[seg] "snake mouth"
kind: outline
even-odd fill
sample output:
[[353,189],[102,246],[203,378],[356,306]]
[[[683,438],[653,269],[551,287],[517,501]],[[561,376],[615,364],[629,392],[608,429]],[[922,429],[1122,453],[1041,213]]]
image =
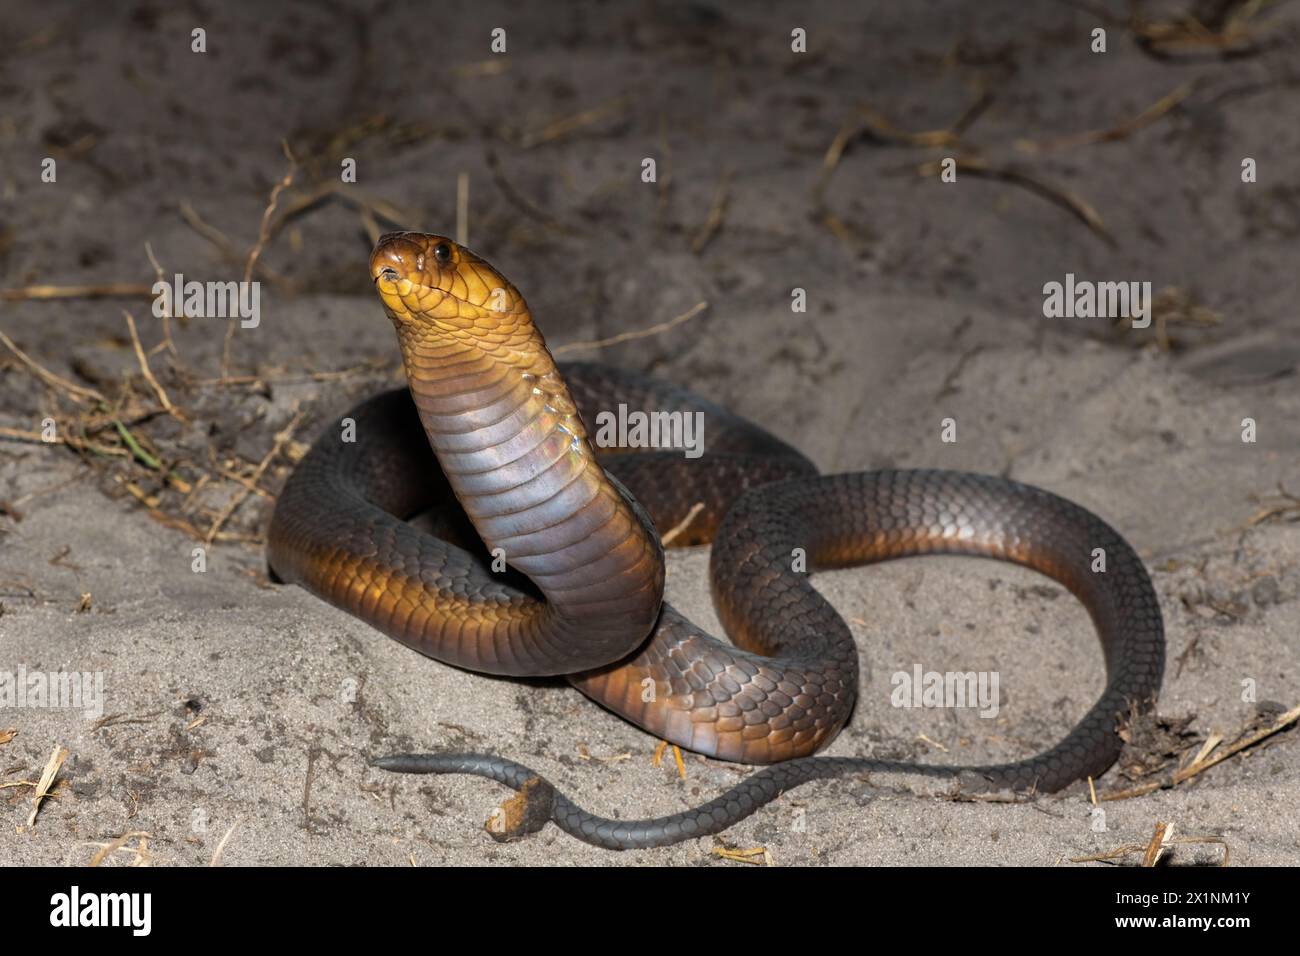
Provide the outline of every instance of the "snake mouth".
[[474,305],[454,293],[459,256],[453,243],[441,236],[407,232],[382,235],[370,257],[370,275],[382,301],[394,321],[406,322],[421,319],[450,319],[458,315],[464,306]]
[[370,275],[387,314],[400,333],[431,341],[441,340],[491,349],[508,339],[527,352],[536,352],[535,334],[527,308],[517,290],[489,264],[469,250],[442,236],[408,232],[383,234],[370,257]]

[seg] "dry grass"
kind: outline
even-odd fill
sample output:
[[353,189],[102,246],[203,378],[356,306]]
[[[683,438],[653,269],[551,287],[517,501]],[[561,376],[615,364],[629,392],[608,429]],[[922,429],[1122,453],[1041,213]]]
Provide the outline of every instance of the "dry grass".
[[32,808],[26,824],[29,828],[34,824],[40,809],[45,799],[51,795],[51,789],[60,769],[69,755],[68,751],[61,746],[56,744],[37,784],[32,799]]
[[764,847],[743,848],[714,847],[711,851],[714,856],[727,861],[743,863],[752,865],[769,866],[775,866],[772,854]]
[[[143,831],[129,831],[109,841],[89,844],[98,847],[89,863],[89,867],[98,867],[115,854],[122,853],[132,856],[128,866],[151,866],[153,862],[148,843],[151,835]],[[133,840],[137,840],[136,846],[132,847],[127,845]]]
[[[956,159],[957,176],[965,174],[1004,182],[1024,188],[1065,209],[1109,245],[1113,247],[1117,245],[1115,238],[1106,228],[1100,215],[1092,205],[1075,193],[1037,174],[1010,164],[996,164],[974,156]],[[916,172],[923,177],[937,177],[941,171],[941,161],[933,161],[919,165]]]
[[685,532],[704,507],[703,502],[696,502],[692,506],[685,517],[676,525],[661,535],[661,542],[664,547],[668,546]]
[[1222,846],[1224,854],[1219,866],[1229,866],[1230,849],[1226,841],[1220,836],[1215,835],[1193,836],[1174,838],[1174,824],[1158,821],[1154,827],[1152,838],[1145,844],[1126,844],[1104,853],[1071,858],[1069,862],[1114,862],[1137,854],[1141,856],[1141,866],[1147,868],[1155,867],[1171,848],[1178,845],[1213,844]]
[[1143,796],[1164,789],[1168,789],[1181,785],[1230,758],[1249,750],[1264,741],[1289,728],[1300,719],[1300,704],[1281,715],[1266,727],[1244,730],[1237,735],[1237,739],[1227,747],[1218,748],[1225,738],[1222,734],[1212,734],[1202,745],[1195,756],[1187,763],[1176,768],[1170,773],[1135,787],[1095,795],[1095,801],[1113,801]]
[[652,766],[657,768],[661,766],[665,753],[671,748],[679,778],[685,780],[687,776],[684,761],[680,747],[662,739],[656,747],[652,760]]
[[1135,116],[1103,129],[1086,131],[1042,140],[1020,139],[1014,145],[1021,151],[1033,155],[1125,139],[1163,117],[1195,92],[1199,84],[1195,80],[1184,83],[1163,96],[1150,106]]
[[[172,336],[172,317],[166,309],[161,317],[161,339],[149,344],[132,312],[123,310],[127,338],[139,372],[98,388],[80,384],[51,371],[0,330],[0,344],[39,385],[45,406],[36,417],[55,421],[55,429],[0,426],[0,440],[47,446],[75,453],[110,497],[128,496],[139,502],[152,518],[205,544],[218,542],[262,545],[262,512],[245,506],[249,498],[268,503],[274,496],[263,484],[277,465],[286,469],[303,455],[307,447],[294,438],[304,416],[295,411],[287,425],[274,436],[265,452],[248,461],[209,436],[240,432],[245,423],[234,420],[232,408],[240,402],[236,395],[265,389],[274,384],[387,377],[390,362],[370,361],[339,370],[291,375],[270,368],[254,374],[230,375],[229,327],[222,351],[220,374],[214,378],[197,377],[183,362]],[[286,143],[289,169],[273,190],[260,222],[257,241],[244,262],[245,281],[259,270],[259,258],[286,216],[275,214],[297,166]],[[69,287],[64,291],[94,297],[124,288],[147,293],[150,288],[120,284],[100,287]],[[151,245],[144,248],[154,274],[162,281],[165,273]],[[208,236],[220,244],[229,242],[211,229]],[[168,419],[183,427],[163,427]]]
[[695,317],[708,308],[709,302],[701,301],[685,312],[671,319],[644,329],[626,332],[602,339],[565,344],[551,349],[552,353],[557,356],[572,351],[603,348],[624,342],[659,335]]
[[[55,409],[39,414],[56,422],[53,435],[45,430],[0,426],[0,439],[69,450],[78,456],[110,497],[127,495],[138,501],[154,519],[201,542],[241,542],[256,546],[263,542],[260,515],[243,506],[249,498],[272,501],[273,495],[263,484],[274,465],[289,467],[307,448],[294,437],[305,416],[296,411],[259,457],[250,461],[218,446],[210,434],[218,422],[230,432],[230,393],[282,381],[335,381],[384,375],[388,363],[364,363],[342,370],[294,376],[267,374],[198,380],[173,363],[165,370],[155,369],[132,318],[127,315],[127,325],[140,374],[126,378],[109,395],[71,383],[30,359],[0,331],[0,341],[20,358],[21,366],[46,387]],[[162,428],[165,418],[196,426],[191,431]]]
[[46,285],[33,285],[15,288],[0,289],[0,301],[25,301],[75,299],[128,298],[152,299],[152,286],[133,283],[111,283],[96,285],[70,285],[66,286]]
[[[298,170],[298,163],[289,146],[286,139],[282,143],[282,149],[288,162],[288,167],[282,179],[276,183],[271,192],[259,226],[258,238],[250,251],[244,269],[243,281],[246,285],[252,281],[253,273],[258,261],[270,239],[272,222],[282,193],[291,186]],[[229,373],[230,348],[239,319],[233,316],[228,322],[223,344],[220,370],[223,377]]]

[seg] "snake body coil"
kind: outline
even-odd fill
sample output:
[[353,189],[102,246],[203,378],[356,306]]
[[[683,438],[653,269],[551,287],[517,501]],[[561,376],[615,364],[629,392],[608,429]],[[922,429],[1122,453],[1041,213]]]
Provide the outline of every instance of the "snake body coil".
[[[899,771],[972,779],[989,788],[1052,791],[1107,769],[1119,754],[1118,719],[1153,703],[1163,673],[1164,641],[1159,604],[1140,559],[1116,532],[1084,508],[1037,488],[990,476],[922,470],[819,476],[808,460],[767,432],[688,392],[644,377],[593,365],[556,366],[519,293],[485,261],[442,237],[399,232],[382,237],[371,258],[371,275],[398,334],[409,387],[372,398],[354,410],[355,443],[327,431],[295,470],[277,502],[268,542],[272,570],[425,654],[468,669],[507,675],[563,674],[584,694],[656,736],[712,757],[769,766],[699,809],[647,821],[603,820],[552,793],[543,815],[580,839],[613,849],[663,845],[720,831],[803,781],[848,773]],[[858,677],[857,651],[847,625],[791,563],[794,548],[804,549],[808,572],[938,552],[990,556],[1034,568],[1066,586],[1090,611],[1104,650],[1108,681],[1099,701],[1059,745],[1026,761],[979,767],[929,767],[871,759],[812,757],[844,726],[854,702]],[[585,423],[618,405],[706,416],[708,453],[692,462],[675,453],[624,449],[597,459]],[[657,528],[680,527],[679,545],[714,541],[710,568],[715,606],[733,645],[706,635],[663,601],[664,563]],[[401,772],[476,773],[520,790],[538,775],[506,759],[473,753],[384,757],[376,765]],[[422,512],[435,524],[432,533],[404,520]],[[1090,569],[1097,548],[1106,552],[1105,573]],[[492,557],[505,557],[512,573],[493,573]]]

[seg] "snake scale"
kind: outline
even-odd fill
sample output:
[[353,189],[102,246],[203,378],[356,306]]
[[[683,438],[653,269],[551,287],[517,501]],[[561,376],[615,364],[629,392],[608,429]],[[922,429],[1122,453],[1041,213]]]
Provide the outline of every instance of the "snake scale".
[[[268,537],[271,570],[422,653],[462,668],[500,675],[563,675],[584,695],[656,736],[709,757],[766,766],[702,807],[648,821],[613,820],[587,813],[518,763],[484,754],[408,754],[381,758],[375,765],[396,772],[477,774],[535,796],[533,830],[549,820],[577,838],[612,849],[660,846],[721,831],[804,781],[850,774],[897,771],[976,781],[981,788],[1049,792],[1105,771],[1119,755],[1119,719],[1154,705],[1165,663],[1159,603],[1140,558],[1118,533],[1084,508],[1038,488],[991,476],[929,469],[821,475],[804,456],[768,432],[685,390],[644,376],[592,364],[556,365],[519,291],[481,257],[441,236],[395,232],[381,238],[370,258],[370,275],[396,330],[409,387],[374,397],[353,410],[354,442],[328,428],[294,470],[278,499]],[[811,571],[938,553],[987,556],[1033,568],[1066,586],[1090,611],[1103,651],[1108,679],[1100,699],[1063,741],[1041,754],[1013,763],[977,767],[929,766],[856,757],[816,757],[850,717],[858,685],[858,655],[848,626],[808,581]],[[599,411],[618,406],[706,415],[708,446],[700,458],[652,449],[597,449],[587,427]],[[711,592],[730,645],[704,633],[663,600],[664,558],[658,528],[681,528],[674,545],[711,542]],[[1107,555],[1104,574],[1091,570],[1099,547]],[[791,560],[796,548],[806,555],[806,569]]]

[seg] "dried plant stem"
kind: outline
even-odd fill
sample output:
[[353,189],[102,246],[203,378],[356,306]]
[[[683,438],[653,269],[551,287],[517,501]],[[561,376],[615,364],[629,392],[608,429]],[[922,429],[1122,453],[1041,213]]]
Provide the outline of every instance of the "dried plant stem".
[[250,493],[249,486],[256,486],[272,461],[290,439],[303,415],[302,411],[295,411],[290,421],[276,436],[272,447],[261,460],[248,480],[248,484],[241,483],[240,488],[213,522],[205,536],[205,542],[209,544],[215,540],[222,526],[242,503]]
[[457,181],[457,188],[456,241],[458,245],[468,246],[469,212],[468,206],[469,198],[469,174],[463,171],[458,174]]
[[[260,223],[258,239],[250,251],[245,267],[243,282],[246,284],[250,282],[255,267],[269,239],[272,219],[283,191],[291,186],[298,168],[298,164],[286,140],[282,140],[282,149],[289,165],[284,176],[272,189]],[[222,378],[228,376],[231,343],[238,319],[233,316],[228,323],[223,344],[220,372]]]
[[56,745],[46,765],[37,785],[32,799],[33,803],[32,809],[27,821],[27,826],[31,827],[34,823],[42,803],[48,795],[53,782],[69,753],[66,749],[59,745]]
[[707,301],[701,301],[686,312],[670,320],[645,329],[621,333],[605,339],[570,343],[553,348],[552,353],[556,355],[575,350],[601,348],[627,341],[643,338],[659,334],[687,321],[704,311],[708,306]]
[[77,298],[149,298],[152,294],[152,286],[130,283],[110,283],[95,285],[70,285],[66,286],[46,285],[37,285],[5,289],[0,289],[0,300],[7,301],[50,300]]
[[[174,358],[179,358],[171,333],[171,307],[164,297],[162,319],[163,339],[161,344],[169,350]],[[155,271],[157,282],[165,283],[162,267],[155,255],[150,243],[146,240],[145,245],[146,255]]]
[[130,457],[130,452],[125,449],[108,446],[98,445],[79,438],[57,436],[51,440],[46,440],[40,432],[23,430],[0,426],[0,439],[6,439],[29,443],[52,444],[64,444],[74,449],[107,456]]
[[78,401],[106,402],[105,397],[95,389],[82,387],[66,380],[45,369],[19,349],[4,332],[0,330],[0,341],[43,382],[52,387],[67,393]]
[[687,529],[698,514],[704,509],[704,502],[696,502],[692,506],[685,517],[676,525],[661,536],[661,542],[665,547],[682,534]]
[[182,416],[171,401],[165,390],[153,374],[140,340],[134,319],[129,311],[123,310],[136,356],[143,375],[157,396],[164,410],[179,420],[184,420]]

